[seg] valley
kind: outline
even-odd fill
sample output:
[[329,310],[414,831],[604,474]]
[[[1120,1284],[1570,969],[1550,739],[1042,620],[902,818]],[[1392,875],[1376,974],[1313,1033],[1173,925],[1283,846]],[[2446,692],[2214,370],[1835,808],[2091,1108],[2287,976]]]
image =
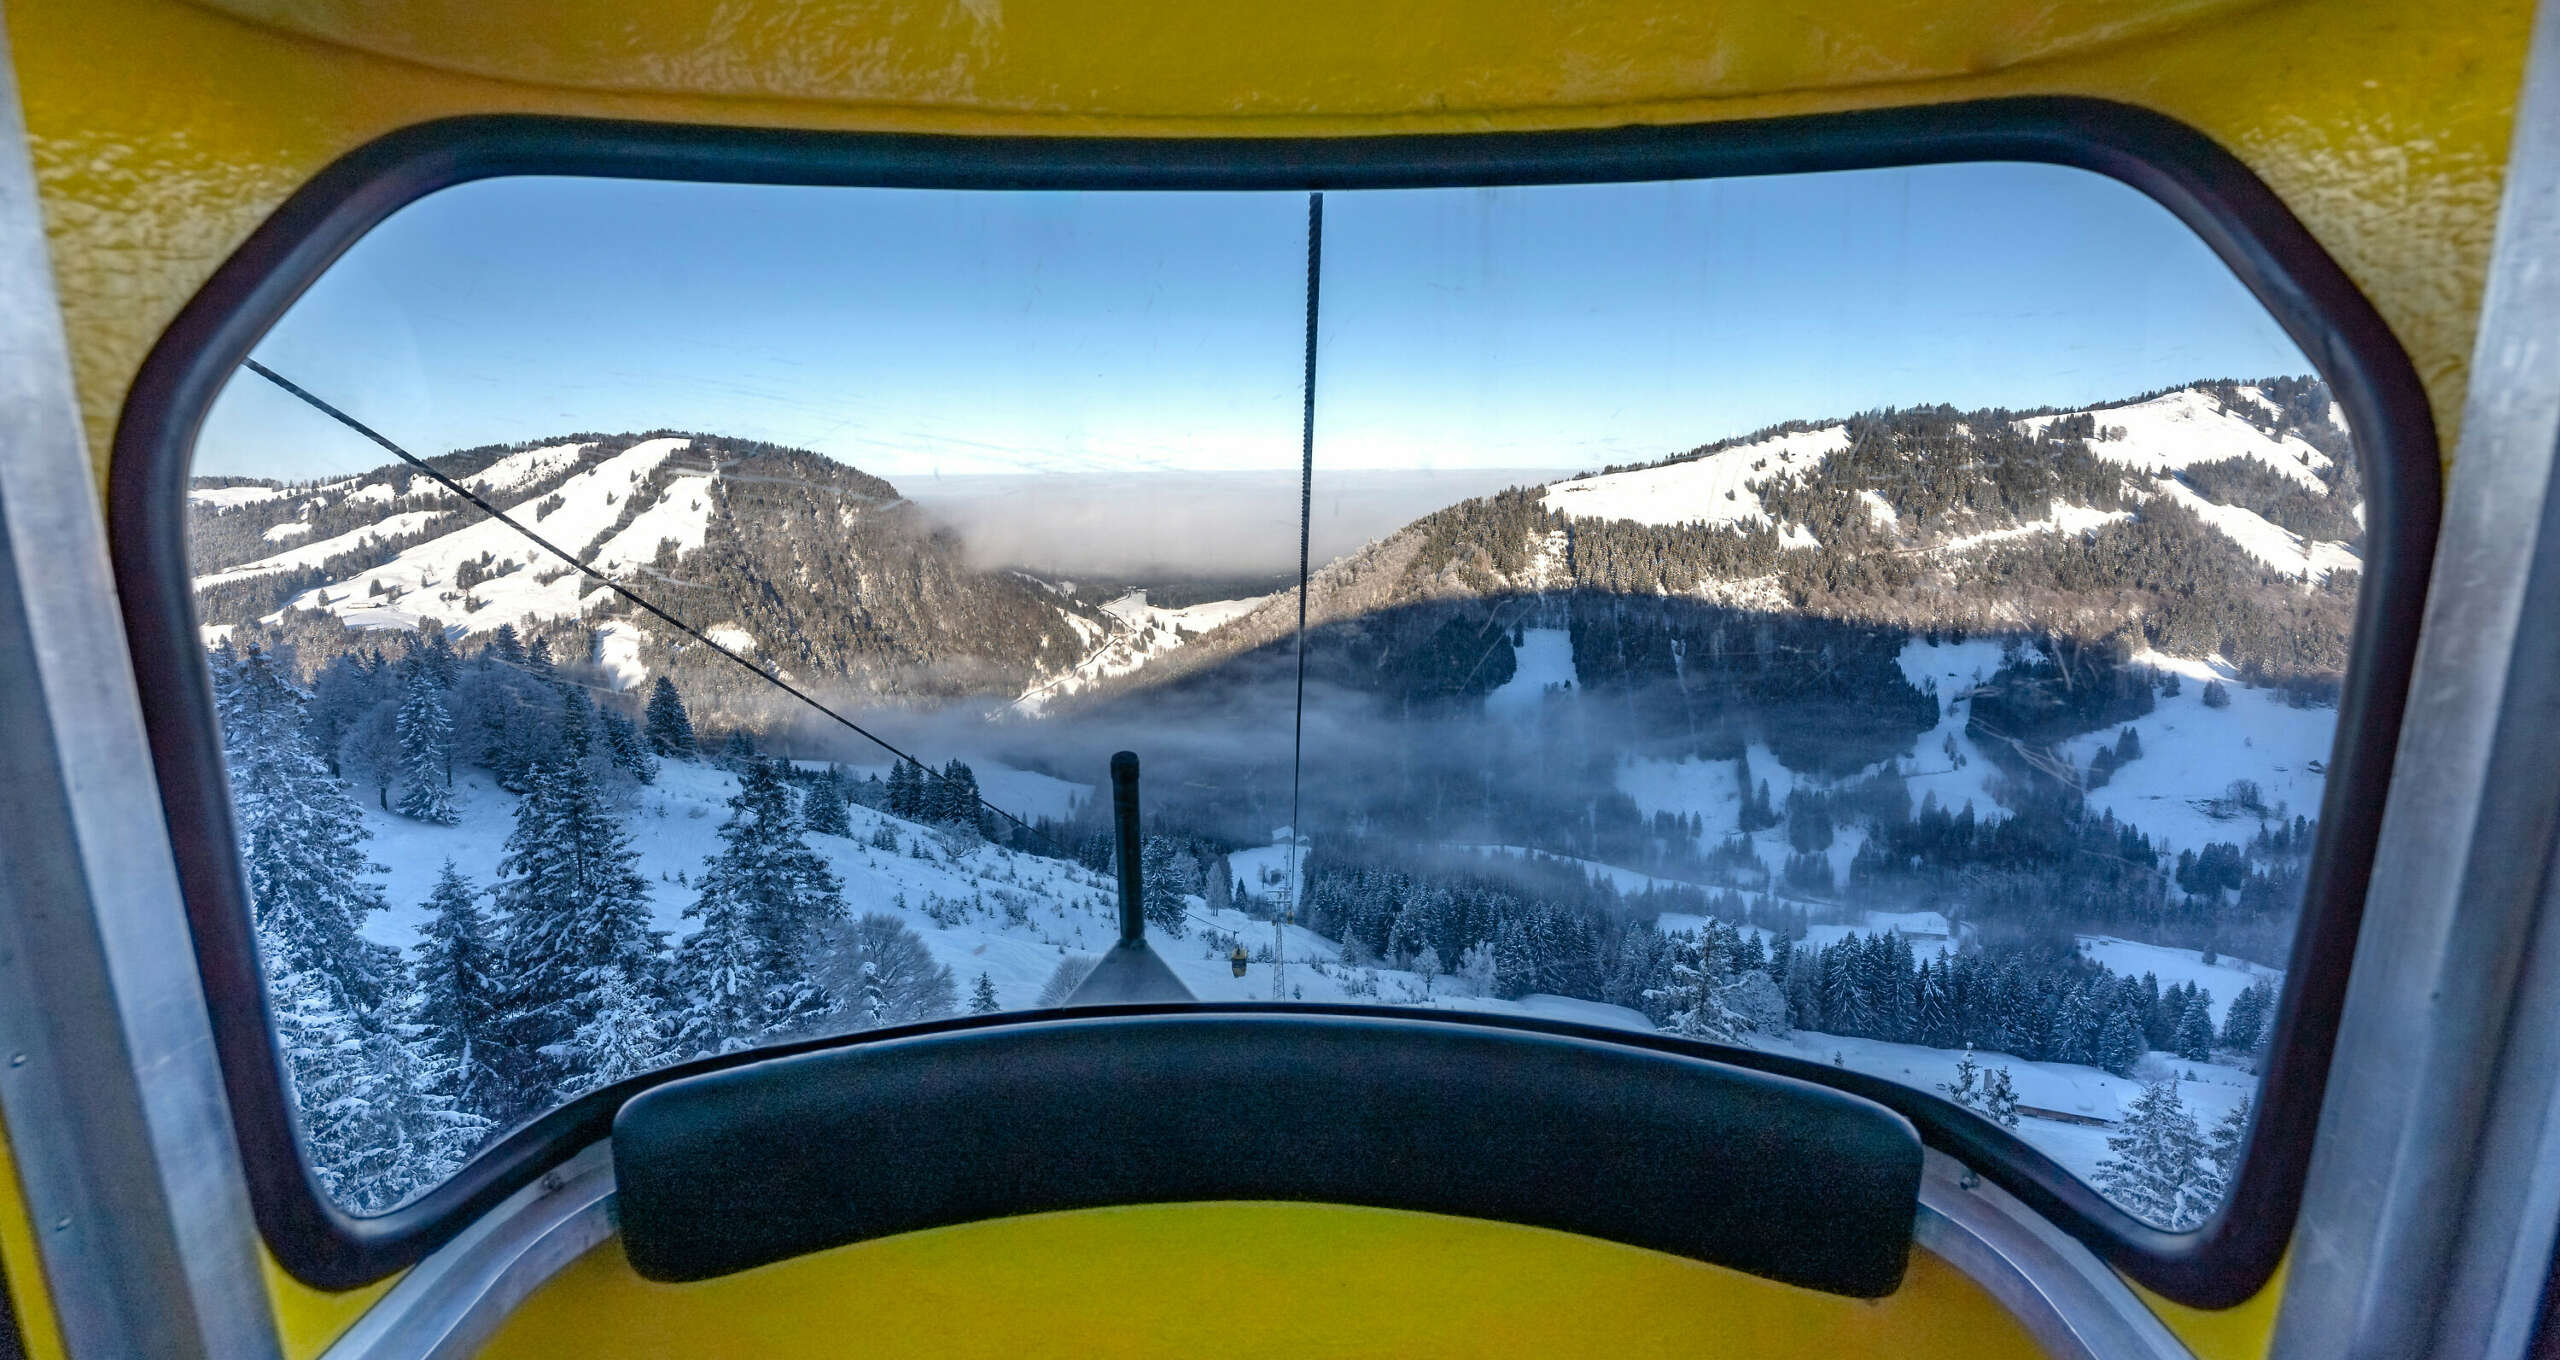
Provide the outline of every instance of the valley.
[[[569,1067],[526,1066],[485,1113],[492,1128],[626,1067],[801,1033],[1059,1001],[1061,971],[1113,938],[1109,835],[1094,785],[1114,749],[1143,758],[1151,898],[1166,960],[1202,999],[1265,998],[1283,961],[1289,999],[1448,1007],[1666,1030],[1945,1089],[2105,1188],[2111,1128],[2144,1091],[2166,1088],[2199,1127],[2245,1116],[2315,842],[2360,565],[2362,498],[2342,421],[2316,381],[2203,382],[2080,411],[1887,410],[1774,427],[1664,458],[1455,498],[1318,561],[1304,598],[1239,562],[1117,566],[1019,560],[864,472],[803,451],[680,432],[578,436],[443,455],[433,465],[732,649],[930,759],[907,769],[402,467],[303,486],[226,479],[190,493],[199,618],[223,676],[273,675],[265,706],[225,700],[237,781],[253,748],[304,771],[305,814],[353,824],[338,907],[386,957],[423,969],[449,949],[447,865],[513,920],[528,912],[530,823],[555,785],[622,842],[615,972],[639,1000],[543,1032]],[[787,820],[805,851],[809,931],[763,948],[764,999],[702,1001],[719,864]],[[887,996],[881,960],[896,958],[918,988]],[[1974,1095],[1966,1053],[2006,1094]]]

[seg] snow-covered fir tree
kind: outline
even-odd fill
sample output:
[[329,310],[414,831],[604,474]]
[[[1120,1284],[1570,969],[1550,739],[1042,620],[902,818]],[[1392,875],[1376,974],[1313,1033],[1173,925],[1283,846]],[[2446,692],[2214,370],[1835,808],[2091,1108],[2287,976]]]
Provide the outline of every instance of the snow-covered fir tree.
[[497,1090],[502,997],[495,971],[497,961],[489,919],[479,904],[482,893],[447,858],[424,905],[428,917],[421,926],[413,969],[417,997],[410,1020],[420,1028],[422,1048],[446,1068],[449,1092],[467,1109],[481,1108]]
[[2255,1052],[2272,1023],[2276,992],[2272,983],[2260,978],[2236,995],[2227,1012],[2221,1040],[2223,1047],[2245,1054]]
[[309,745],[302,726],[304,697],[286,680],[272,655],[257,648],[236,655],[225,645],[213,657],[216,698],[242,861],[259,936],[286,971],[307,976],[336,1012],[353,1020],[369,1015],[391,998],[398,957],[360,934],[365,918],[386,906],[380,890],[363,876],[382,871],[363,852],[370,833],[348,792]]
[[1951,1081],[1939,1084],[1939,1090],[1953,1103],[1963,1108],[1974,1109],[1979,1107],[1982,1097],[1981,1068],[1974,1058],[1972,1045],[1966,1044]]
[[974,983],[970,1007],[973,1014],[988,1014],[997,1012],[1002,1009],[989,975],[982,971]]
[[500,863],[496,899],[502,914],[501,976],[505,994],[506,1097],[492,1106],[503,1122],[514,1122],[592,1084],[571,1041],[595,1016],[604,984],[615,975],[635,981],[657,977],[661,944],[650,923],[649,897],[629,836],[610,813],[585,766],[554,755],[537,760]]
[[450,793],[452,719],[446,705],[445,689],[434,668],[423,663],[406,666],[403,694],[396,721],[400,757],[399,774],[401,793],[395,810],[412,819],[447,826],[459,820]]
[[412,1047],[409,1026],[365,1023],[339,1005],[326,978],[283,965],[284,944],[270,936],[262,940],[270,1018],[294,1099],[303,1144],[322,1185],[338,1203],[365,1214],[385,1210],[446,1179],[486,1140],[490,1121],[460,1107],[435,1066]]
[[846,837],[852,834],[848,813],[849,798],[841,777],[833,768],[822,772],[803,794],[803,814],[806,827],[810,833]]
[[1730,980],[1716,950],[1688,931],[1670,935],[1666,957],[1668,978],[1661,986],[1647,989],[1643,994],[1649,1012],[1661,1015],[1662,1027],[1685,1037],[1730,1042],[1739,1028],[1722,995]]
[[1187,931],[1187,906],[1184,896],[1195,889],[1196,867],[1177,842],[1167,837],[1148,837],[1141,847],[1142,910],[1147,924],[1169,938],[1182,939]]
[[596,993],[593,1013],[572,1037],[576,1066],[591,1089],[654,1071],[680,1056],[666,1035],[666,1020],[651,993],[620,969],[610,970]]
[[706,863],[698,899],[685,913],[700,924],[677,953],[676,986],[684,1005],[679,1038],[690,1052],[718,1052],[751,1045],[766,1036],[813,1021],[833,1003],[811,974],[809,954],[816,930],[844,914],[841,884],[822,856],[809,848],[791,791],[777,763],[749,757],[719,833],[723,848]]
[[2019,1105],[2009,1068],[2004,1066],[1990,1072],[1985,1079],[1981,1107],[1985,1116],[2005,1128],[2015,1130],[2020,1122]]
[[607,708],[598,717],[604,744],[612,767],[627,773],[640,784],[653,784],[657,771],[656,760],[634,723],[618,710]]
[[2150,1083],[2126,1106],[2124,1118],[2106,1140],[2113,1156],[2099,1163],[2094,1182],[2100,1191],[2141,1219],[2175,1230],[2184,1230],[2202,1222],[2215,1205],[2216,1188],[2209,1184],[2203,1160],[2206,1148],[2192,1115],[2186,1110],[2174,1079]]
[[645,734],[651,746],[659,755],[675,758],[689,757],[696,752],[696,738],[689,716],[678,691],[669,676],[660,675],[653,684],[645,715]]
[[2188,996],[2179,1023],[2177,1051],[2180,1057],[2190,1062],[2209,1062],[2212,1058],[2216,1034],[2210,1010],[2210,993],[2199,990]]

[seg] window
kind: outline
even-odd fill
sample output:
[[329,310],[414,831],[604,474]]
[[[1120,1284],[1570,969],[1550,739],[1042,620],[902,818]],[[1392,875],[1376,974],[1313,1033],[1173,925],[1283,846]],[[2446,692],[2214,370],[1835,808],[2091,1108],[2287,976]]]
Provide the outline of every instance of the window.
[[1723,178],[1392,188],[1301,192],[747,184],[517,175],[445,187],[375,224],[256,333],[184,449],[185,565],[272,1044],[303,1158],[344,1221],[384,1221],[607,1091],[679,1065],[945,1018],[1063,1006],[1116,932],[1107,757],[1142,756],[1145,906],[1153,945],[1198,1001],[1413,1007],[1715,1043],[1737,1059],[1876,1090],[1985,1148],[2028,1147],[2150,1231],[2197,1230],[2241,1174],[2312,885],[2338,853],[2331,763],[2371,734],[2340,723],[2363,657],[2374,453],[2287,329],[2184,222],[2127,184],[2065,165],[1997,161]]

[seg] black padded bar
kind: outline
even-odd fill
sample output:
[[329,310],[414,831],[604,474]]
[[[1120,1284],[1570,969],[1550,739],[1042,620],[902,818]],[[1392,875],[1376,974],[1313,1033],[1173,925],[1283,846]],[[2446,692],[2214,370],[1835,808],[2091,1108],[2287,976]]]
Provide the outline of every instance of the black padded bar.
[[1804,1287],[1861,1298],[1891,1294],[1904,1274],[1917,1205],[1922,1147],[1910,1123],[1881,1105],[1825,1087],[1684,1056],[1561,1036],[1397,1018],[1210,1014],[1035,1021],[906,1038],[797,1055],[666,1083],[621,1109],[613,1133],[623,1247],[638,1273],[656,1281],[696,1281],[889,1234],[1032,1213],[1116,1205],[1237,1200],[1322,1202],[1422,1211],[1555,1229],[1690,1257]]

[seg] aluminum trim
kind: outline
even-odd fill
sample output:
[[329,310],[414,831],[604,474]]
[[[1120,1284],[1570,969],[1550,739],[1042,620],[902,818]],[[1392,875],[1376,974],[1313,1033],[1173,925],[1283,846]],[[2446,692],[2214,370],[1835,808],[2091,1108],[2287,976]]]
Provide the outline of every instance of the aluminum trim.
[[1955,1159],[1933,1149],[1926,1151],[1914,1241],[1983,1286],[2056,1360],[2193,1360],[2193,1354],[2112,1270],[2088,1248]]
[[514,1194],[409,1271],[356,1324],[324,1353],[322,1360],[454,1360],[476,1354],[509,1315],[546,1280],[614,1235],[615,1180],[609,1140],[596,1142]]
[[2547,622],[2560,610],[2560,505],[2552,474],[2560,423],[2560,103],[2560,8],[2546,2],[2538,16],[2436,564],[2369,899],[2373,903],[2356,953],[2273,1352],[2284,1360],[2417,1355],[2519,1356],[2529,1339],[2560,1195],[2550,1152],[2560,1081],[2544,1050],[2560,1000],[2560,963],[2543,903],[2547,862],[2560,815],[2560,643]]

